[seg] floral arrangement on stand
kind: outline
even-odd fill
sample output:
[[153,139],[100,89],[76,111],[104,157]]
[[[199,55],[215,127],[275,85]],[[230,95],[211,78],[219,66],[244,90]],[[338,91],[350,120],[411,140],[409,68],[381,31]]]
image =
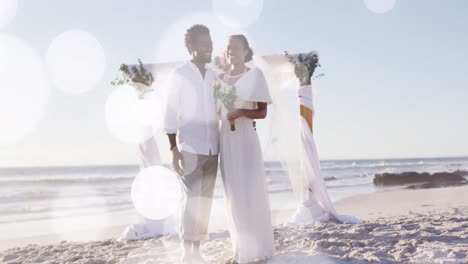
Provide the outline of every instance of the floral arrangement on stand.
[[324,74],[322,74],[315,76],[314,75],[316,68],[321,67],[319,60],[319,56],[316,51],[312,51],[308,53],[291,54],[285,51],[285,55],[294,66],[295,75],[299,80],[302,84],[309,83],[311,79],[313,80],[319,77],[324,76]]
[[121,64],[119,70],[123,76],[121,78],[117,77],[114,81],[111,82],[112,85],[117,86],[128,85],[134,87],[139,93],[139,98],[143,99],[145,94],[154,90],[151,87],[154,81],[153,74],[145,68],[141,60],[142,59],[138,59],[138,65],[130,67],[125,64]]

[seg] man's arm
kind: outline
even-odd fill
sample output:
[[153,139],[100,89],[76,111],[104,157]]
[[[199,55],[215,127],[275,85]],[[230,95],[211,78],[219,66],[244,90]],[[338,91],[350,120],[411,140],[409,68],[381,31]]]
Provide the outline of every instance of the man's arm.
[[176,135],[178,128],[178,112],[179,106],[177,94],[179,90],[177,79],[176,81],[174,73],[171,77],[171,82],[169,86],[169,91],[166,106],[164,118],[164,128],[168,137],[173,158],[172,159],[172,164],[173,168],[179,175],[183,175],[183,170],[181,166],[182,156],[177,146],[177,142]]
[[179,150],[177,146],[176,139],[176,134],[167,134],[170,144],[170,149],[172,153],[172,165],[174,170],[181,176],[183,175],[184,171],[183,172],[182,161],[182,155]]

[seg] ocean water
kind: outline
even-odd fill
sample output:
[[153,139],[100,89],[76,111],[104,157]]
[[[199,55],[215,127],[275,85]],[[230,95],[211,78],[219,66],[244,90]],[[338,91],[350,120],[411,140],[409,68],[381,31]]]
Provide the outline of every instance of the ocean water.
[[[133,210],[130,193],[132,181],[139,172],[138,164],[126,166],[98,166],[76,167],[24,168],[0,168],[0,225],[28,221],[99,214],[103,212],[110,213]],[[421,172],[436,172],[462,170],[468,170],[468,158],[418,158],[413,159],[363,160],[329,160],[321,162],[322,171],[331,197],[335,201],[358,194],[374,192],[383,190],[375,187],[372,182],[374,175],[378,173],[414,171]],[[265,165],[270,201],[272,210],[287,209],[293,209],[297,203],[291,188],[288,176],[281,163],[276,161],[266,161]],[[215,195],[216,202],[222,205],[223,195],[221,177],[218,177]]]

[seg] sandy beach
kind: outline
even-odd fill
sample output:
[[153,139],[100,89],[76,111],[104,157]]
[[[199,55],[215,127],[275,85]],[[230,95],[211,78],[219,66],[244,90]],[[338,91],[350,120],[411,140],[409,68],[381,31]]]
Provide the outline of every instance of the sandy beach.
[[[275,233],[277,256],[266,263],[367,263],[371,262],[390,263],[468,263],[468,186],[418,190],[400,190],[359,195],[349,198],[337,203],[337,210],[344,214],[353,214],[365,221],[361,224],[355,225],[325,223],[308,227],[294,227],[279,225],[275,226]],[[39,236],[12,241],[23,246],[7,249],[0,253],[1,263],[177,263],[181,251],[177,236],[170,236],[138,241],[119,242],[115,239],[121,231],[119,226],[100,233],[102,238],[97,241],[80,242],[80,240],[71,242],[66,241],[54,242],[58,237],[50,236]],[[210,233],[210,239],[202,244],[202,251],[208,263],[224,263],[231,255],[228,231]],[[284,211],[274,217],[277,223],[285,220],[291,212]],[[1,247],[8,248],[8,242],[4,240]]]

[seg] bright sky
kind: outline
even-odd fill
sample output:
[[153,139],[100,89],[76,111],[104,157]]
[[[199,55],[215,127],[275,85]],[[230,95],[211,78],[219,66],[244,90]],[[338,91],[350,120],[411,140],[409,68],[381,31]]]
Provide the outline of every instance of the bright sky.
[[[105,108],[106,102],[114,89],[109,83],[116,75],[121,62],[133,63],[139,57],[145,62],[164,62],[189,58],[183,42],[183,31],[192,24],[203,23],[210,27],[215,45],[215,53],[221,52],[230,33],[242,32],[247,35],[256,54],[281,53],[285,50],[294,52],[312,49],[319,51],[325,77],[317,82],[315,100],[317,111],[315,135],[322,159],[336,159],[468,156],[468,15],[468,0],[358,0],[342,1],[318,0],[288,1],[234,0],[172,1],[72,0],[0,0],[0,74],[11,75],[20,81],[8,81],[0,87],[0,120],[0,167],[93,164],[125,164],[138,162],[137,147],[113,137],[106,124]],[[34,54],[17,60],[25,68],[11,74],[7,67],[22,54],[28,54],[25,49]],[[82,79],[71,84],[61,77],[81,72]],[[9,108],[20,107],[22,103],[36,107],[29,113]],[[34,63],[46,65],[47,75],[39,74]],[[83,71],[80,62],[96,62]],[[162,145],[163,156],[167,146]],[[89,90],[77,94],[88,86]]]

